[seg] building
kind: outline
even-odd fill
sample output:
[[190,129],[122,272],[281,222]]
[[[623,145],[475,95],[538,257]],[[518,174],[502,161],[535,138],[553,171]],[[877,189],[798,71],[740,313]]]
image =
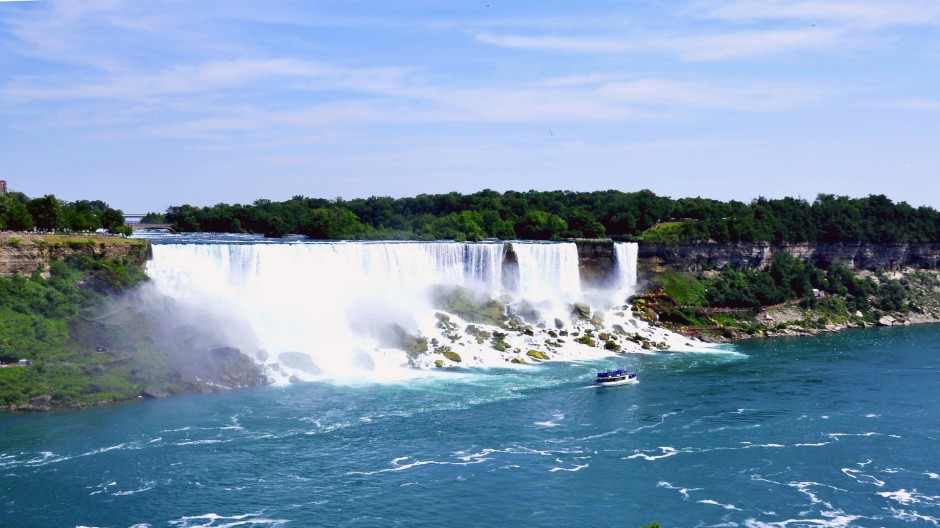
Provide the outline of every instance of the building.
[[0,180],[0,195],[2,195],[6,194],[7,190],[7,185],[5,180]]

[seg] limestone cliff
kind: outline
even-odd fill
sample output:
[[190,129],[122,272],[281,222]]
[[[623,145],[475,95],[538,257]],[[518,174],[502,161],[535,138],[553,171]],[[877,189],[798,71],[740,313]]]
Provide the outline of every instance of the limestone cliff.
[[38,270],[44,275],[48,274],[50,263],[53,259],[63,259],[74,254],[109,259],[122,259],[142,267],[150,256],[150,246],[148,241],[108,236],[78,236],[25,234],[4,232],[0,234],[0,276],[19,274],[29,275]]
[[934,269],[940,267],[940,244],[879,244],[857,243],[821,244],[804,243],[790,244],[751,243],[691,243],[640,243],[638,254],[641,270],[653,271],[669,269],[677,271],[698,271],[728,267],[738,269],[763,269],[771,263],[773,252],[784,251],[804,262],[823,263],[839,261],[851,269],[862,270],[897,270],[905,268]]

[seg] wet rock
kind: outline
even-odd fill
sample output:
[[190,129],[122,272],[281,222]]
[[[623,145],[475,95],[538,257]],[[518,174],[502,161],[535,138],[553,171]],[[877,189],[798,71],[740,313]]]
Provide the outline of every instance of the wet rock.
[[525,354],[532,358],[537,360],[542,361],[550,359],[549,356],[542,352],[537,350],[530,350]]
[[885,317],[881,317],[878,321],[878,324],[882,326],[891,326],[896,325],[897,321],[894,317],[890,316],[883,316]]
[[358,369],[364,370],[371,371],[375,369],[375,364],[374,360],[371,355],[363,351],[356,351],[353,357],[353,363]]
[[278,358],[283,365],[312,375],[322,375],[322,370],[315,364],[310,356],[302,352],[284,352],[278,355]]
[[148,387],[141,391],[140,396],[146,399],[156,399],[165,398],[169,396],[170,394],[164,390],[159,388],[153,387]]
[[574,303],[572,306],[572,315],[579,318],[586,319],[590,316],[591,312],[591,308],[589,305],[582,303]]
[[461,356],[457,353],[450,350],[446,350],[441,353],[445,358],[451,361],[459,364],[462,360]]

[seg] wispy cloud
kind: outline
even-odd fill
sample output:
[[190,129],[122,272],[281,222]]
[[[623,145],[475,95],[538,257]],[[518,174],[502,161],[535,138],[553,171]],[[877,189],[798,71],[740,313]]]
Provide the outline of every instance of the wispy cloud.
[[907,110],[930,112],[940,112],[940,99],[909,99],[887,104],[888,107],[893,108]]
[[749,23],[770,20],[800,20],[808,23],[848,25],[866,28],[877,28],[898,25],[932,25],[940,23],[940,4],[932,0],[876,0],[807,0],[803,1],[779,0],[740,0],[736,1],[707,2],[702,5],[700,13],[705,17],[743,23]]
[[580,37],[509,35],[501,35],[483,32],[476,35],[477,41],[502,47],[582,54],[615,54],[652,52],[672,55],[686,61],[711,61],[799,51],[811,51],[834,46],[841,34],[838,30],[810,29],[735,31],[702,35],[664,34],[639,34],[627,37]]

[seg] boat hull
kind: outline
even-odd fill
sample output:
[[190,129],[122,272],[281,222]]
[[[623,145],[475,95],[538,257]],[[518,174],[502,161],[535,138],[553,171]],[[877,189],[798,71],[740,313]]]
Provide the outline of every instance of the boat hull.
[[595,387],[616,386],[625,385],[638,383],[638,379],[636,373],[630,373],[622,369],[620,370],[601,372],[597,373],[595,383]]
[[635,378],[628,378],[612,380],[599,381],[595,381],[595,387],[619,386],[626,385],[634,384],[638,383],[638,379],[634,377]]

